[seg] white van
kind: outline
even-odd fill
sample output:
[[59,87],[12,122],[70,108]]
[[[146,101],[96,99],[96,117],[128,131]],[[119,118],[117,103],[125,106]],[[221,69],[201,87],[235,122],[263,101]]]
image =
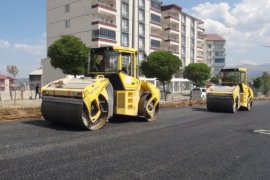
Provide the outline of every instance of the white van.
[[196,99],[205,100],[206,98],[206,88],[198,87],[191,90],[190,98],[192,99]]

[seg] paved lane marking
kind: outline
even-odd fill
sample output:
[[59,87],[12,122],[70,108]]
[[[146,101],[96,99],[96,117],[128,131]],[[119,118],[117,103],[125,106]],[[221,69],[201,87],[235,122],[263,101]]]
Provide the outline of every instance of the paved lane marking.
[[254,132],[259,134],[270,135],[270,130],[254,130]]

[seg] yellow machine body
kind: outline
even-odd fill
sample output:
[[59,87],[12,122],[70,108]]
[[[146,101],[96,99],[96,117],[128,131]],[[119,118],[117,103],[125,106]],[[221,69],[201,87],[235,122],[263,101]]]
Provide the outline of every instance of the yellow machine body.
[[207,93],[207,107],[209,111],[224,111],[235,112],[241,108],[242,109],[250,110],[252,105],[252,101],[254,97],[252,89],[248,86],[248,84],[247,69],[243,68],[236,68],[232,69],[222,69],[220,73],[221,81],[222,81],[220,85],[215,85],[208,88]]
[[137,50],[129,48],[120,47],[105,47],[92,49],[91,54],[89,77],[77,78],[73,78],[69,77],[52,82],[42,88],[42,103],[41,110],[44,117],[48,122],[67,124],[74,126],[80,126],[85,127],[91,130],[95,130],[100,128],[105,124],[108,119],[114,115],[137,116],[143,117],[149,121],[153,121],[155,119],[159,109],[160,93],[157,87],[147,81],[142,81],[138,79],[137,70]]

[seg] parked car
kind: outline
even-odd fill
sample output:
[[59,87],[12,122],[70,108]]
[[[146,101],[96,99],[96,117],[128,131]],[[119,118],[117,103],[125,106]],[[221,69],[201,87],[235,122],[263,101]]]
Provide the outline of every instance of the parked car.
[[197,87],[191,90],[190,98],[193,99],[200,99],[205,100],[206,98],[206,88],[202,87]]

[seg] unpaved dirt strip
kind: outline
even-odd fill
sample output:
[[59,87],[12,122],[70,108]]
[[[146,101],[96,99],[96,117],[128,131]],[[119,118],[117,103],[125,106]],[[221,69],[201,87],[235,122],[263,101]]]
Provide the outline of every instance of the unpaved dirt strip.
[[[17,108],[3,107],[5,108],[0,108],[0,121],[3,120],[9,120],[28,119],[38,119],[42,118],[41,112],[40,111],[40,107],[33,107]],[[180,108],[188,106],[204,105],[206,102],[207,101],[197,100],[182,100],[184,101],[167,102],[163,102],[165,101],[160,102],[160,108]],[[270,98],[256,98],[253,100],[258,101],[270,101]]]

